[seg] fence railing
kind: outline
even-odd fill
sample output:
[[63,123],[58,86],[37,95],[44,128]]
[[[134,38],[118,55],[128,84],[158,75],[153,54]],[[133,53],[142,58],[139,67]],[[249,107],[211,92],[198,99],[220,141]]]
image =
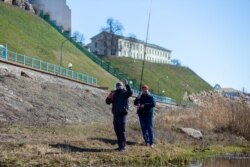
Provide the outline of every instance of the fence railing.
[[6,60],[18,63],[24,65],[32,67],[37,69],[55,74],[61,75],[66,77],[70,78],[84,82],[94,85],[97,85],[97,79],[91,76],[66,68],[59,66],[31,57],[19,54],[8,50],[7,47],[2,47],[4,46],[0,45],[0,57]]
[[[151,94],[155,99],[158,103],[159,102],[171,104],[175,104],[176,102],[174,99],[162,96],[161,96],[151,93]],[[137,89],[133,89],[133,94],[135,95],[139,95],[141,92]]]

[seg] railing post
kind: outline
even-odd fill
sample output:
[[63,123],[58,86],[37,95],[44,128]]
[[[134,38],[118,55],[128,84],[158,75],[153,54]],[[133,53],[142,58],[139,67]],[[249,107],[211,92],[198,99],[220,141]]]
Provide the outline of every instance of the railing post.
[[15,53],[14,56],[14,61],[17,62],[17,53]]
[[86,82],[89,83],[88,79],[88,75],[86,75]]
[[74,73],[74,71],[72,70],[71,76],[73,79]]
[[7,43],[6,46],[4,50],[4,57],[7,61],[8,59],[8,52]]
[[76,72],[76,78],[78,81],[78,72]]
[[79,76],[79,80],[82,81],[82,74],[80,72]]
[[46,69],[47,73],[49,69],[49,65],[47,61],[46,63]]
[[68,78],[68,69],[66,69],[66,75]]
[[85,76],[87,75],[83,74],[83,80],[85,83]]
[[23,56],[23,63],[25,66],[26,62],[26,58],[24,54]]
[[53,65],[53,71],[55,75],[55,73],[56,67],[54,63]]
[[34,60],[35,59],[31,58],[31,66],[34,67]]
[[43,61],[39,60],[39,69],[42,69],[42,62]]

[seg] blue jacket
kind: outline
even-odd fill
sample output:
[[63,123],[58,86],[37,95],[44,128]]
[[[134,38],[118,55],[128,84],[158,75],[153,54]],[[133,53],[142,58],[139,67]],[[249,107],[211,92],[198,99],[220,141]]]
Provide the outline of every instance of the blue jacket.
[[137,112],[139,116],[140,117],[153,116],[154,110],[154,106],[155,108],[156,104],[155,100],[153,96],[149,94],[146,95],[142,94],[139,100],[137,97],[134,101],[134,105],[136,105],[140,104],[140,105],[144,104],[146,106],[143,108],[139,108],[137,111]]
[[112,96],[108,96],[106,99],[106,104],[111,104],[112,102],[112,112],[114,116],[122,116],[127,115],[128,111],[128,99],[131,95],[132,97],[132,92],[130,86],[128,85],[126,85],[127,92],[125,89],[119,90],[117,90],[112,93]]

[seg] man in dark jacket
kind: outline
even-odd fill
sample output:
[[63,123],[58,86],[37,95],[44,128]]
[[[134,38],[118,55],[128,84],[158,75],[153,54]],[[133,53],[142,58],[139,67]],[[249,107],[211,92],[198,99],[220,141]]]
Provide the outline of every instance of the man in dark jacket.
[[143,85],[142,88],[142,95],[137,97],[134,101],[134,105],[138,106],[137,107],[137,111],[139,118],[141,128],[143,136],[145,143],[145,145],[150,145],[150,147],[154,147],[154,137],[153,126],[154,108],[156,105],[156,103],[153,96],[149,94],[149,88],[147,85]]
[[115,132],[117,137],[118,143],[119,148],[117,149],[120,151],[126,151],[126,137],[125,133],[126,119],[128,112],[128,99],[131,95],[132,97],[132,92],[127,80],[125,82],[126,87],[126,91],[123,87],[123,84],[120,82],[119,81],[116,85],[116,89],[115,91],[110,93],[108,97],[106,99],[106,104],[111,104],[112,102],[113,123]]

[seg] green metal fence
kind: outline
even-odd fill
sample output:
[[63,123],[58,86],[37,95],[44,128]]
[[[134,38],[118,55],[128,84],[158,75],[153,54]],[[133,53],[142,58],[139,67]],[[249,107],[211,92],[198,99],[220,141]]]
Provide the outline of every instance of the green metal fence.
[[97,79],[91,76],[66,68],[53,64],[37,59],[27,56],[16,53],[8,50],[7,47],[3,47],[1,44],[0,50],[0,54],[3,59],[14,62],[24,65],[32,67],[37,69],[55,74],[61,75],[67,77],[84,82],[95,85],[97,85]]
[[[167,97],[161,96],[151,93],[151,94],[155,99],[157,102],[167,103],[168,104],[176,104],[176,101],[174,99]],[[139,95],[141,92],[137,89],[133,89],[133,94],[135,95]]]

